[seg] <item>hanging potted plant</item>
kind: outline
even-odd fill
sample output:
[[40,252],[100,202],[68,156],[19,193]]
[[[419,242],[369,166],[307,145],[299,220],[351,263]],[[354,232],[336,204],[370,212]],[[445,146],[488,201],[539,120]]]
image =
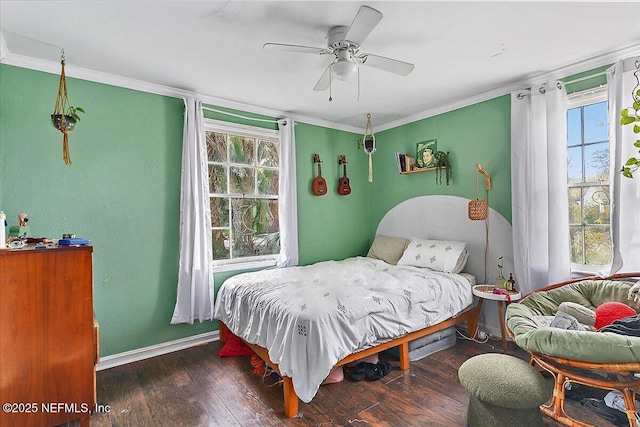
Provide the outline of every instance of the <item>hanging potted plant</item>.
[[[631,107],[625,108],[621,111],[620,125],[624,125],[633,124],[633,132],[640,135],[640,61],[635,61],[636,70],[634,73],[637,83],[632,93],[632,99],[633,101]],[[640,168],[640,158],[630,157],[623,166],[620,171],[626,178],[633,178],[633,173]],[[640,154],[640,138],[634,142],[634,147],[638,148]]]
[[73,130],[76,123],[80,121],[79,113],[86,113],[82,107],[76,107],[70,106],[67,110],[66,114],[52,114],[51,119],[54,127],[59,130],[68,132]]
[[436,184],[442,184],[442,173],[445,173],[446,184],[449,185],[451,178],[451,166],[448,158],[449,152],[438,151],[433,155],[436,160]]
[[70,105],[67,94],[67,90],[65,70],[65,58],[63,49],[61,56],[61,71],[57,96],[53,114],[51,114],[52,125],[63,134],[63,159],[66,165],[70,165],[71,161],[69,153],[68,140],[68,132],[73,130],[76,124],[80,119],[78,113],[86,113],[82,107],[75,107]]

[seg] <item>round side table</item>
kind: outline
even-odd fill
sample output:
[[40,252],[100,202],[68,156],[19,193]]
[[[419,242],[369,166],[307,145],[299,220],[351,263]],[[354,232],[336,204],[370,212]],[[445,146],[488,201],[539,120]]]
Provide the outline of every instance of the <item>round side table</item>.
[[473,286],[473,294],[479,297],[479,306],[478,313],[482,308],[484,299],[497,301],[498,305],[498,315],[500,323],[503,351],[506,355],[508,352],[505,334],[504,302],[508,303],[519,300],[522,297],[520,292],[500,290],[504,293],[493,293],[495,286],[491,285],[482,284]]

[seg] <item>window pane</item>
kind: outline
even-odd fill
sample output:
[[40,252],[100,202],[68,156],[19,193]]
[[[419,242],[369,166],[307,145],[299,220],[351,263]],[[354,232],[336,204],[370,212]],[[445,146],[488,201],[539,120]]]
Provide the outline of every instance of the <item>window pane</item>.
[[611,262],[611,242],[610,229],[609,227],[587,226],[585,229],[585,243],[586,241],[585,253],[586,263],[588,264],[603,265]]
[[247,138],[239,136],[230,136],[230,146],[229,161],[232,163],[238,163],[252,165],[254,164],[254,148],[255,140],[251,138]]
[[278,195],[278,183],[279,175],[278,170],[268,169],[257,169],[257,178],[258,194],[265,195]]
[[258,158],[257,165],[260,166],[273,167],[277,167],[279,163],[279,150],[278,152],[279,145],[278,141],[268,141],[260,140],[258,147]]
[[[212,244],[215,260],[232,260],[259,255],[275,255],[279,253],[278,193],[279,189],[279,141],[276,134],[250,131],[225,129],[225,125],[206,122],[209,129],[205,131],[207,147],[210,199]],[[263,136],[254,138],[253,134]]]
[[569,208],[569,223],[572,225],[578,225],[582,223],[582,208],[581,188],[569,188],[568,194]]
[[609,186],[584,187],[584,224],[610,224],[609,190]]
[[576,108],[568,110],[567,115],[567,142],[568,146],[573,146],[581,144],[581,130],[581,108]]
[[251,168],[231,167],[230,170],[230,193],[237,194],[255,194],[255,169]]
[[226,135],[224,134],[213,132],[206,132],[207,154],[208,160],[212,162],[227,162],[227,152]]
[[256,219],[258,226],[255,239],[255,248],[258,255],[278,254],[280,250],[280,236],[279,229],[278,200],[263,200],[259,200],[259,209],[256,211],[260,214]]
[[227,172],[226,174],[227,167],[219,165],[208,165],[209,181],[209,193],[227,193]]
[[584,143],[607,141],[608,139],[608,121],[607,102],[600,102],[600,103],[588,105],[584,107]]
[[227,230],[213,229],[212,232],[213,260],[221,260],[230,258],[229,241],[229,231]]
[[609,147],[608,142],[595,144],[585,146],[584,154],[585,156],[585,180],[588,182],[603,181],[608,181],[609,171]]
[[228,198],[212,197],[210,199],[211,221],[212,227],[229,227],[229,203]]
[[573,183],[582,182],[582,146],[570,148],[568,148],[567,151],[568,180],[569,184]]
[[[568,185],[569,218],[571,255],[572,262],[587,265],[600,265],[609,263],[611,257],[609,188],[608,184],[609,178],[608,101],[586,104],[567,111],[567,125]],[[583,186],[587,184],[606,184]]]
[[236,199],[231,200],[232,205],[233,225],[233,257],[253,256],[258,255],[279,253],[278,213],[277,200],[255,199]]
[[583,238],[582,235],[582,226],[570,226],[570,238],[571,260],[572,263],[583,264],[582,253],[583,252],[582,247]]

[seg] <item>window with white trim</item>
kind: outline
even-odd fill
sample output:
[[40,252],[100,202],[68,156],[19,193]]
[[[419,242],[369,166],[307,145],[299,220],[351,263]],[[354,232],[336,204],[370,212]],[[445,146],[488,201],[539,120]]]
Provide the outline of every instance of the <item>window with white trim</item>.
[[608,106],[606,86],[570,95],[568,100],[567,121],[567,149],[569,218],[572,271],[596,271],[602,266],[611,263],[611,236],[609,178],[609,139]]
[[214,265],[270,260],[275,260],[280,252],[278,205],[279,154],[279,136],[277,131],[205,119],[209,184],[209,196],[211,212],[213,259]]

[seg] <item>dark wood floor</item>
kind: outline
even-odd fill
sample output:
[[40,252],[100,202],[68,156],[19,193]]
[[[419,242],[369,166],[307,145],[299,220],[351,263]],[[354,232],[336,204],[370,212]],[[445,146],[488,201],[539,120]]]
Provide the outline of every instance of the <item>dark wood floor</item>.
[[[217,342],[98,372],[97,377],[99,404],[109,405],[110,412],[91,415],[92,427],[133,426],[311,426],[317,427],[334,426],[466,426],[466,413],[469,397],[458,381],[457,370],[465,360],[477,354],[501,351],[500,343],[496,341],[480,344],[458,338],[457,344],[453,347],[412,363],[408,371],[399,370],[397,361],[390,359],[394,369],[389,375],[377,381],[352,382],[346,379],[340,383],[323,386],[310,404],[300,403],[300,418],[286,419],[283,414],[282,391],[279,385],[263,384],[261,378],[253,374],[249,357],[220,358],[215,355],[221,345]],[[595,414],[581,407],[578,402],[567,400],[567,412],[579,419],[603,427],[614,426]],[[510,344],[511,353],[526,359],[525,355]],[[545,416],[545,426],[560,425]]]

